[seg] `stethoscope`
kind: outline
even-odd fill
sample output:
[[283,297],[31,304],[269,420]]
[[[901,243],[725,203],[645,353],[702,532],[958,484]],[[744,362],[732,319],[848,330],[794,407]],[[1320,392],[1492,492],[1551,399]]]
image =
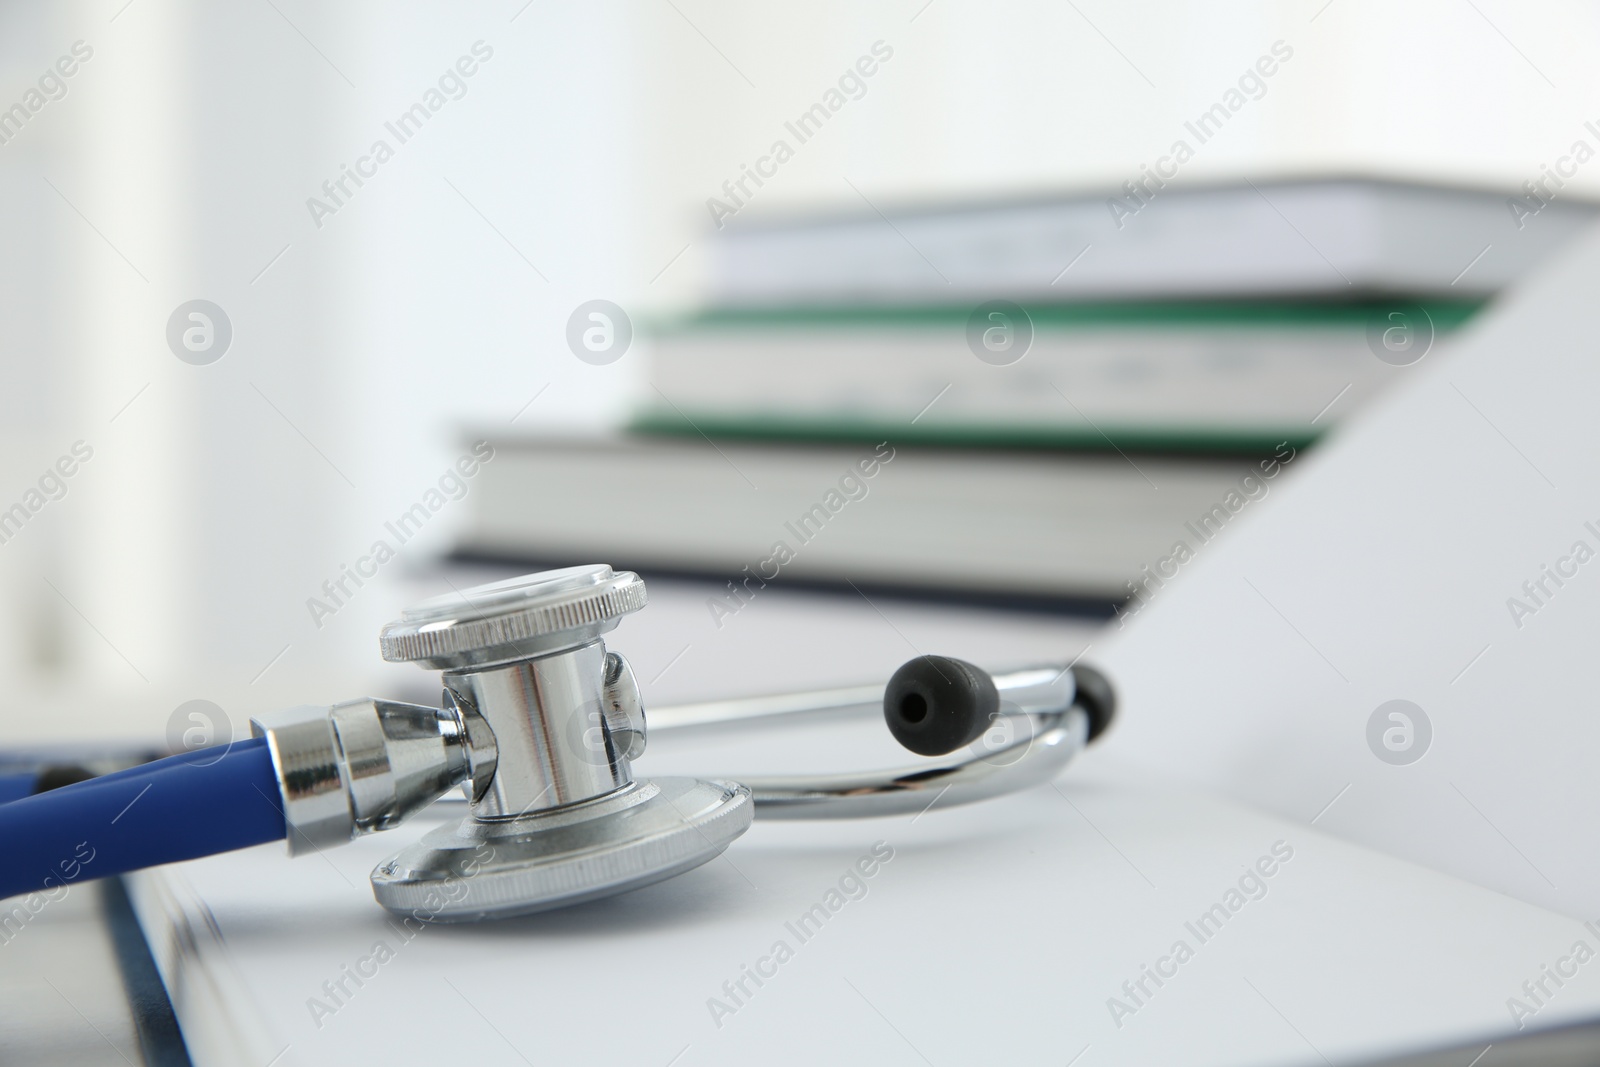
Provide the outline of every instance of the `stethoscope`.
[[716,858],[760,816],[765,819],[854,818],[923,811],[988,799],[1048,781],[1111,722],[1115,698],[1103,675],[1082,665],[1049,665],[993,675],[958,659],[923,655],[902,665],[884,685],[654,709],[651,731],[831,712],[881,703],[888,730],[904,747],[922,756],[950,756],[1002,722],[1018,726],[1012,740],[961,758],[875,772],[729,779],[634,778],[630,764],[645,752],[647,719],[632,669],[601,637],[647,603],[645,584],[636,574],[592,565],[537,573],[438,597],[416,605],[380,631],[382,657],[443,671],[441,708],[372,699],[293,709],[252,719],[252,739],[175,755],[0,805],[0,840],[7,842],[0,896],[51,891],[65,884],[286,838],[290,856],[316,852],[395,826],[459,786],[471,810],[464,819],[437,827],[375,868],[370,879],[377,902],[393,913],[425,921],[460,922],[520,915],[607,897],[672,877]]

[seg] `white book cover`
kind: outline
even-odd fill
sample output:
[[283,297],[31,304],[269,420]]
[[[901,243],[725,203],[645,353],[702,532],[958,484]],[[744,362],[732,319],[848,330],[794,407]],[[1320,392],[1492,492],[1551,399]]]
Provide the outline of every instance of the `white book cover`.
[[961,441],[963,433],[1023,443],[1105,447],[1108,438],[1123,448],[1249,446],[1266,453],[1282,439],[1304,445],[1397,382],[1478,310],[1470,301],[1395,301],[1347,305],[1195,304],[1076,307],[995,302],[972,309],[905,310],[879,315],[826,309],[764,314],[711,313],[656,330],[650,342],[650,382],[639,424],[729,434],[786,428],[797,436],[856,428],[860,433]]
[[1448,359],[1418,364],[1420,374],[1333,435],[1254,515],[1182,563],[1151,564],[1171,576],[1148,582],[1121,636],[1102,653],[1127,694],[1127,717],[1110,747],[1155,768],[1342,836],[1570,915],[1600,916],[1600,720],[1593,708],[1600,664],[1593,651],[1600,612],[1600,442],[1595,432],[1600,386],[1594,293],[1600,285],[1600,233],[1590,228],[1571,249],[1497,304],[1449,345]]
[[1178,185],[991,204],[939,205],[730,224],[713,239],[709,300],[723,305],[936,302],[997,296],[1009,299],[1387,293],[1490,294],[1521,277],[1559,248],[1594,211],[1579,201],[1534,201],[1521,190],[1450,189],[1379,180],[1309,178],[1185,188]]

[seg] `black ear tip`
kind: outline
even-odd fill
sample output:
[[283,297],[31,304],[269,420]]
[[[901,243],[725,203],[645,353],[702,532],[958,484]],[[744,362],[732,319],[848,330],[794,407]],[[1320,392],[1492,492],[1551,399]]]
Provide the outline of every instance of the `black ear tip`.
[[920,656],[902,665],[890,678],[884,694],[884,713],[887,726],[896,740],[910,751],[929,756],[944,755],[972,742],[983,733],[999,710],[998,693],[991,677],[981,668],[961,660],[939,656]]
[[1085,710],[1089,718],[1088,741],[1093,742],[1114,722],[1117,702],[1114,688],[1107,677],[1095,668],[1080,664],[1072,667],[1076,688],[1075,704]]

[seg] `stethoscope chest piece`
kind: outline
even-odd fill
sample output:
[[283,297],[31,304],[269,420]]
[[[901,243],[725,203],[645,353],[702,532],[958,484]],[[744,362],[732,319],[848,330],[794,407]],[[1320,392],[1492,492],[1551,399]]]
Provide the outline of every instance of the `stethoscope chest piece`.
[[469,921],[535,912],[610,895],[671,877],[713,859],[750,826],[755,809],[749,789],[738,783],[687,778],[634,779],[629,765],[645,748],[644,712],[632,674],[623,658],[606,650],[601,636],[646,602],[643,582],[635,575],[598,565],[552,571],[468,590],[419,604],[383,630],[380,643],[386,660],[415,662],[444,671],[444,702],[463,761],[471,814],[457,824],[437,828],[375,869],[371,879],[377,902],[395,914],[436,922]]
[[666,777],[636,782],[612,794],[567,808],[506,820],[467,819],[429,832],[421,841],[377,867],[370,878],[377,901],[392,913],[437,922],[464,922],[526,914],[602,898],[669,878],[713,859],[750,826],[754,809],[749,790],[737,783]]

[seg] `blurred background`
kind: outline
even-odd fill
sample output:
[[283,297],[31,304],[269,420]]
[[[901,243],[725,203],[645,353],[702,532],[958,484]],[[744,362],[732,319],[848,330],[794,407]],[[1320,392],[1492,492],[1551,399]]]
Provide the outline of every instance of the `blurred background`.
[[1600,180],[1600,75],[1591,62],[1600,13],[1580,2],[1038,3],[739,4],[702,1],[410,5],[100,1],[0,5],[0,510],[0,661],[10,694],[0,728],[9,738],[158,737],[188,700],[211,700],[236,724],[270,706],[431,690],[423,673],[378,661],[376,629],[412,599],[536,566],[601,560],[660,578],[625,645],[656,700],[872,677],[922,648],[988,660],[1075,654],[1182,571],[1176,542],[1197,548],[1422,359],[1449,359],[1449,334],[1586,223]]

